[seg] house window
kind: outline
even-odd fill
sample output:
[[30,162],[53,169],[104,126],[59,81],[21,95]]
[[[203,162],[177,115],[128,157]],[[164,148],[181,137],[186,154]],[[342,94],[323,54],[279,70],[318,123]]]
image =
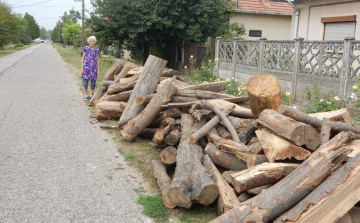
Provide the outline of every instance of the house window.
[[262,37],[262,31],[260,30],[249,30],[249,36],[254,37]]
[[355,36],[356,24],[356,16],[345,16],[341,17],[336,17],[322,18],[321,20],[324,24],[324,35],[323,39],[326,40],[342,40],[346,37],[351,36]]

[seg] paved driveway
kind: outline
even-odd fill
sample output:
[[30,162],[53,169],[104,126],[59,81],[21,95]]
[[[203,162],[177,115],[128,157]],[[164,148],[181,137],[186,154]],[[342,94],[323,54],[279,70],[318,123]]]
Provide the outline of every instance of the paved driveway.
[[151,222],[148,218],[141,214],[142,208],[136,204],[137,196],[133,189],[138,187],[141,177],[132,168],[128,167],[119,154],[116,147],[107,133],[99,129],[99,124],[90,124],[88,108],[84,104],[82,94],[59,55],[50,43],[44,43],[0,59],[0,222],[32,222],[37,223],[44,222],[48,223],[55,222],[63,223],[70,222]]

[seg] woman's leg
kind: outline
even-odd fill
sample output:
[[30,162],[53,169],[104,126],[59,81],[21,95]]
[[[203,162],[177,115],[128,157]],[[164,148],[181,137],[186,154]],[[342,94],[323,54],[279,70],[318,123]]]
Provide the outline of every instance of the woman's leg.
[[84,90],[84,94],[87,95],[88,95],[88,81],[90,80],[82,79],[82,82]]
[[94,95],[94,90],[96,87],[96,80],[91,80],[91,95]]

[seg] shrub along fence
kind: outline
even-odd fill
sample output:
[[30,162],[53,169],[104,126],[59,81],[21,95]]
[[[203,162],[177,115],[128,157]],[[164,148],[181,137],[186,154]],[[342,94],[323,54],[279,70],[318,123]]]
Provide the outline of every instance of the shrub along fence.
[[311,88],[315,85],[319,87],[321,92],[325,93],[333,91],[341,98],[351,95],[352,87],[356,81],[356,77],[360,76],[360,41],[357,41],[353,38],[346,38],[342,41],[306,41],[302,38],[298,38],[293,41],[275,41],[262,38],[257,41],[242,41],[235,39],[230,41],[220,38],[216,38],[216,44],[215,57],[218,59],[215,68],[221,77],[229,79],[235,79],[239,82],[245,82],[252,77],[258,74],[266,73],[274,75],[280,80],[282,87],[292,93],[293,100],[297,103],[301,103],[301,99],[305,94],[307,88]]

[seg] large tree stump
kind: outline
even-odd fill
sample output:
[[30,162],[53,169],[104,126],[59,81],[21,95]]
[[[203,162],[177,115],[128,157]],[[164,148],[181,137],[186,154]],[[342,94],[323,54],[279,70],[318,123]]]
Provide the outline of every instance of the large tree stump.
[[154,92],[161,75],[167,63],[167,61],[161,59],[151,55],[150,54],[145,64],[141,74],[129,99],[129,102],[126,107],[119,121],[118,126],[121,127],[127,123],[131,119],[138,115],[144,108],[144,105],[137,105],[135,99],[139,97],[143,97]]
[[328,223],[334,223],[351,209],[360,199],[360,154],[358,154],[334,173],[304,199],[291,209],[282,215],[275,221],[276,223],[289,222],[305,222]]
[[162,195],[162,201],[165,207],[170,208],[174,208],[175,206],[170,200],[168,196],[168,190],[171,184],[171,180],[166,171],[166,169],[164,165],[158,160],[152,160],[151,165],[152,163],[152,168],[154,175],[154,176],[161,191]]
[[259,117],[260,113],[265,109],[272,109],[276,110],[281,103],[281,87],[278,79],[274,76],[267,74],[262,74],[254,77],[249,80],[247,86],[248,93],[251,110],[254,117],[255,118]]
[[260,115],[258,122],[262,125],[269,129],[274,133],[285,138],[292,142],[298,146],[306,145],[305,146],[310,149],[315,151],[321,143],[318,132],[312,126],[299,122],[295,121],[295,120],[280,114],[274,110],[268,109],[264,109]]
[[345,144],[352,140],[354,135],[349,132],[341,132],[327,143],[318,148],[314,153],[297,168],[285,178],[273,186],[267,189],[266,193],[262,193],[255,197],[245,202],[238,208],[228,212],[212,221],[212,223],[223,222],[223,223],[256,222],[269,222],[299,202],[326,179],[333,171],[337,170],[349,152],[350,151],[340,148]]
[[126,102],[122,102],[104,101],[99,101],[95,106],[95,118],[98,120],[118,119],[119,119],[126,105]]
[[[156,94],[155,96],[141,113],[134,118],[129,121],[123,128],[123,130],[119,132],[123,137],[130,141],[134,139],[138,134],[150,124],[161,110],[161,105],[166,103],[170,100],[172,96],[177,90],[172,84],[172,83],[175,78],[175,75],[173,78],[169,79],[167,84],[162,87]],[[122,114],[124,115],[125,110]]]

